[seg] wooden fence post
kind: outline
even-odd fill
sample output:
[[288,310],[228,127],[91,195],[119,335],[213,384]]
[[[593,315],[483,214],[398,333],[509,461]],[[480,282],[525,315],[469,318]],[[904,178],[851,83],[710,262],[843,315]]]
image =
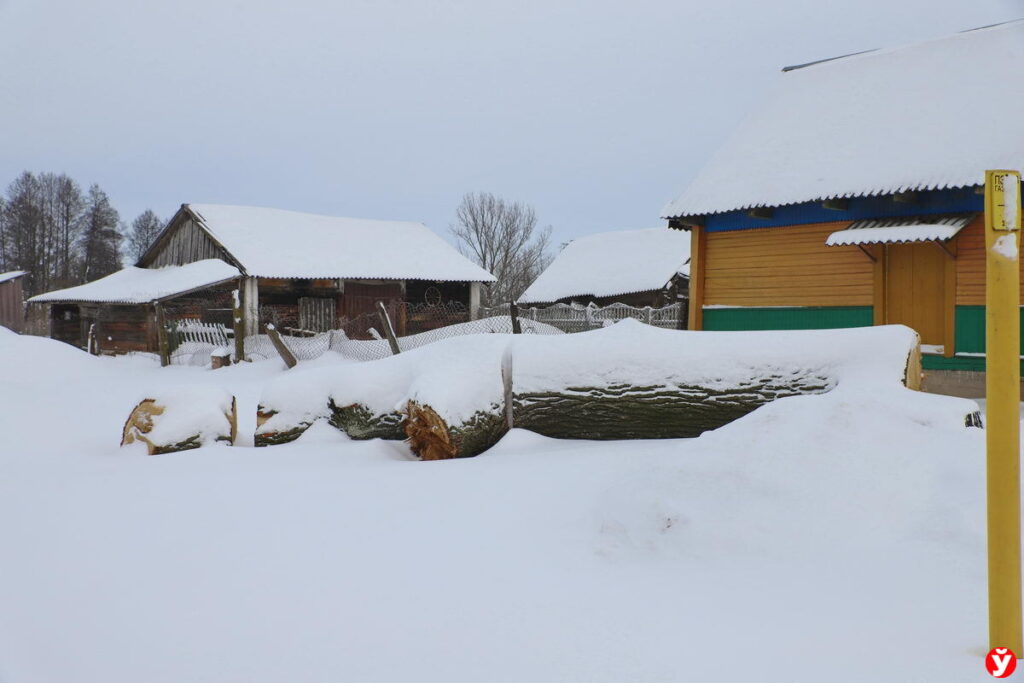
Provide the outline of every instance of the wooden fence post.
[[241,298],[241,289],[236,289],[233,293],[233,325],[234,335],[235,357],[234,362],[239,363],[245,361],[245,348],[244,346],[246,333],[243,309]]
[[166,321],[163,306],[159,303],[154,304],[155,309],[158,341],[158,349],[160,358],[161,366],[166,367],[170,365],[170,349]]
[[377,304],[378,313],[387,339],[391,348],[393,355],[400,354],[400,349],[391,321],[383,301],[378,301]]
[[521,334],[522,332],[518,313],[518,307],[515,302],[510,302],[510,314],[512,330],[512,334]]
[[274,347],[286,364],[289,369],[297,366],[297,360],[292,352],[286,346],[280,334],[273,325],[268,323],[266,326],[266,331]]

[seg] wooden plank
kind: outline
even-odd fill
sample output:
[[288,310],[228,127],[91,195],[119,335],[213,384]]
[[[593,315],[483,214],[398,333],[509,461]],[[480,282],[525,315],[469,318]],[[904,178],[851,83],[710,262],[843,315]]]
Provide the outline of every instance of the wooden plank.
[[885,324],[886,318],[886,288],[887,284],[886,275],[888,251],[885,245],[877,245],[875,249],[876,260],[873,265],[873,324],[878,325]]
[[377,301],[377,308],[383,329],[392,351],[393,355],[398,355],[401,351],[395,335],[394,329],[386,308],[383,302]]
[[707,244],[706,229],[702,226],[694,226],[690,227],[691,235],[691,252],[688,313],[688,330],[703,330],[703,307],[705,303],[705,261],[707,253]]
[[955,353],[955,318],[957,266],[956,262],[958,245],[958,241],[955,237],[947,243],[946,248],[949,254],[944,263],[943,282],[943,335],[944,357],[951,358]]

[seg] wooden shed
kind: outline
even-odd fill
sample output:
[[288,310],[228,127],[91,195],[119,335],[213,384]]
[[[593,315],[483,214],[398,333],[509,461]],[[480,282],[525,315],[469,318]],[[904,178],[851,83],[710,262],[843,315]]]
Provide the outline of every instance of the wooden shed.
[[268,322],[286,331],[321,332],[335,328],[339,323],[374,311],[377,301],[460,302],[474,318],[479,307],[480,287],[496,278],[473,263],[421,223],[331,217],[258,207],[184,203],[136,265],[92,283],[31,298],[30,307],[48,307],[49,335],[86,348],[94,338],[100,352],[157,351],[157,319],[187,318],[232,326],[233,291],[237,290],[242,311],[242,331],[247,336],[258,334]]
[[25,315],[25,306],[22,287],[22,279],[27,273],[23,271],[11,271],[4,273],[0,273],[0,325],[18,332],[22,331]]
[[242,275],[242,299],[247,335],[254,334],[268,321],[280,327],[316,332],[330,329],[338,322],[373,311],[377,301],[397,300],[415,302],[434,299],[461,302],[475,318],[480,299],[480,287],[496,278],[472,262],[421,223],[333,217],[259,207],[184,203],[137,265],[146,268],[179,265],[207,258],[218,258],[238,268]]
[[658,307],[685,301],[687,296],[690,249],[690,240],[683,234],[663,227],[658,228],[597,233],[578,238],[569,243],[519,298],[518,304],[537,305],[558,303],[595,304],[600,306],[617,303],[640,307]]
[[773,97],[761,103],[677,199],[662,210],[672,227],[691,231],[690,328],[726,330],[825,328],[901,323],[916,329],[922,337],[926,388],[974,396],[983,386],[985,338],[983,185],[986,168],[1024,168],[1024,123],[1018,115],[993,118],[990,109],[978,105],[984,93],[1006,92],[1000,106],[1014,112],[1024,101],[1024,89],[1004,87],[1019,78],[1017,65],[1024,56],[1024,22],[1012,22],[905,47],[858,54],[784,69]]
[[162,327],[178,319],[200,318],[213,307],[225,312],[225,320],[230,320],[233,303],[232,292],[237,289],[240,275],[237,269],[217,259],[207,259],[186,265],[149,269],[130,267],[89,283],[32,297],[28,306],[42,311],[41,318],[48,321],[47,336],[87,349],[94,353],[114,354],[135,351],[158,352]]

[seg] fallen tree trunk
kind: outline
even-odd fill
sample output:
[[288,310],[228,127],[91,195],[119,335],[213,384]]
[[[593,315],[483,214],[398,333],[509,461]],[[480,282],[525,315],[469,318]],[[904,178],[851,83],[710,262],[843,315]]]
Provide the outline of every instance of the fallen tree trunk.
[[745,385],[728,388],[711,388],[703,386],[647,386],[575,387],[561,392],[513,393],[513,425],[555,438],[606,440],[629,439],[690,438],[725,425],[778,398],[807,394],[819,394],[829,391],[835,384],[826,377],[810,375],[787,378],[767,378],[754,380]]
[[[273,436],[257,435],[257,443],[276,443],[295,438],[321,416],[353,438],[407,439],[413,453],[426,460],[468,457],[485,451],[514,426],[552,437],[582,439],[649,439],[694,437],[733,421],[778,398],[825,393],[842,383],[870,391],[901,385],[914,387],[920,377],[917,335],[901,326],[844,330],[731,333],[701,333],[661,330],[628,320],[609,328],[573,335],[484,335],[447,340],[380,361],[341,367],[331,375],[292,375],[293,386],[277,388],[268,399],[277,409],[294,412],[287,420],[277,415]],[[312,378],[319,388],[309,391]]]

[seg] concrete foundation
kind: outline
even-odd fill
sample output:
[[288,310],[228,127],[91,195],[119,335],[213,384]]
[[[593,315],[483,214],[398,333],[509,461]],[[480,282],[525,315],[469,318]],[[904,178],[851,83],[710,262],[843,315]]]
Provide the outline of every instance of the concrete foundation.
[[923,371],[922,390],[926,392],[968,398],[985,398],[985,373],[974,371],[932,370]]

